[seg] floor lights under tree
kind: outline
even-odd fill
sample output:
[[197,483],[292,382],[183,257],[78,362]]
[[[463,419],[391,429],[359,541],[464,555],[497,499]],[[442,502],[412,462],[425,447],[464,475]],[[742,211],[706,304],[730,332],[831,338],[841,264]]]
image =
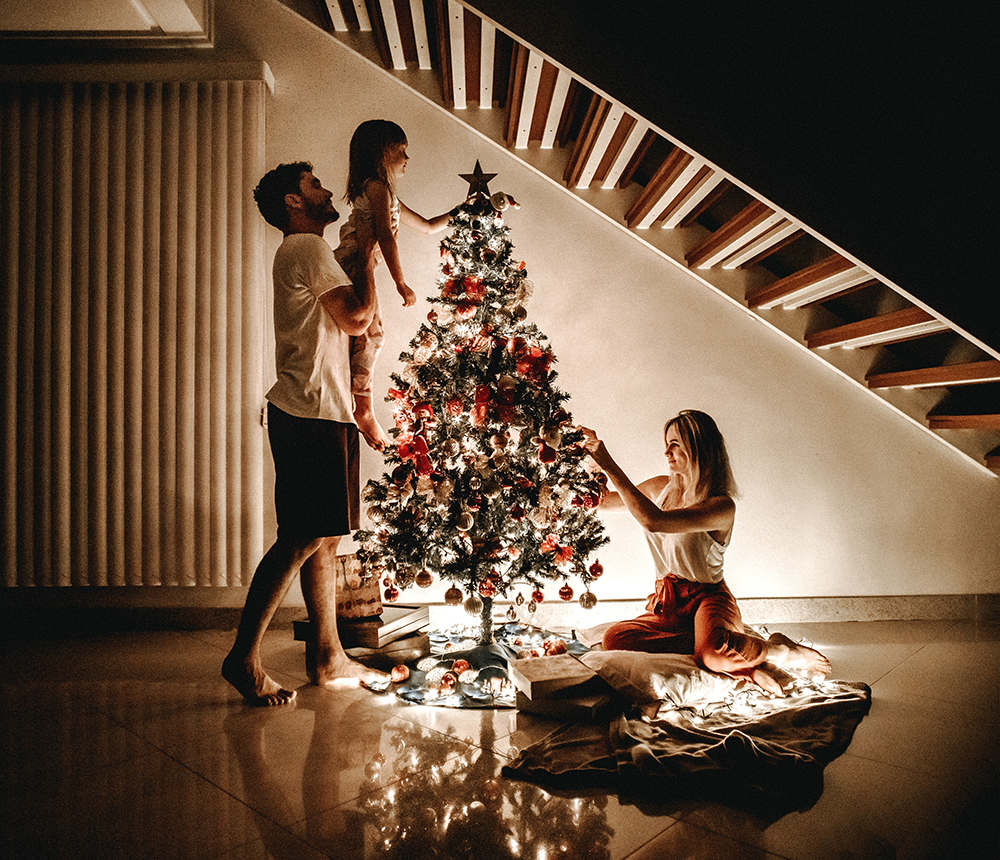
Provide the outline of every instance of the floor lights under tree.
[[366,485],[363,496],[373,528],[357,532],[358,556],[368,575],[381,578],[386,602],[393,602],[411,583],[426,588],[437,577],[452,583],[444,599],[482,617],[480,644],[491,643],[493,597],[507,597],[530,612],[546,597],[545,584],[563,581],[557,595],[568,602],[575,595],[570,579],[581,581],[580,605],[589,609],[597,603],[589,585],[603,573],[600,563],[586,561],[608,539],[594,511],[606,489],[605,475],[589,468],[580,435],[564,405],[569,396],[554,386],[553,356],[545,335],[527,319],[525,304],[532,290],[524,262],[515,260],[503,212],[518,205],[505,192],[489,193],[488,182],[496,175],[483,173],[477,160],[474,172],[461,177],[470,183],[468,200],[451,212],[450,232],[440,245],[439,295],[428,300],[434,305],[400,359],[404,367],[393,375],[387,400],[393,403],[393,440],[384,453],[388,471]]

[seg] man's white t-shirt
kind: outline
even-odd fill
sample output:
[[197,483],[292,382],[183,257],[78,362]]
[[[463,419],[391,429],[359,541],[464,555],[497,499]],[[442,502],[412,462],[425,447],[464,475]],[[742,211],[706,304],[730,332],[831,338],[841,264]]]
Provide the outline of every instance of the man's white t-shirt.
[[334,287],[350,284],[350,280],[336,260],[332,249],[322,237],[311,233],[287,235],[275,254],[273,266],[274,309],[277,380],[266,396],[271,403],[292,416],[354,423],[350,373],[350,339],[321,305],[319,297]]

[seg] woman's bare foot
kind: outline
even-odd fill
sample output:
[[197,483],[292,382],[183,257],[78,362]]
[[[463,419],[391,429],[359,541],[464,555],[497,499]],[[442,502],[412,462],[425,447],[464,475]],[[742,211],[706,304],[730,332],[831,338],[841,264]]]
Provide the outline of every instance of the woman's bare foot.
[[768,639],[768,660],[785,670],[803,670],[811,674],[819,674],[825,677],[831,673],[831,664],[825,656],[816,650],[795,642],[783,634],[777,632],[771,634]]
[[249,704],[257,706],[277,706],[291,703],[295,698],[296,692],[282,688],[266,674],[259,665],[255,665],[249,660],[241,660],[230,653],[225,659],[222,665],[222,675],[243,697]]
[[779,676],[785,674],[766,663],[754,668],[751,674],[751,681],[765,691],[777,697],[784,697],[785,695],[782,685],[779,680]]
[[315,681],[317,685],[335,689],[364,686],[371,686],[377,688],[387,687],[390,679],[388,674],[368,667],[342,654],[317,663],[315,675]]

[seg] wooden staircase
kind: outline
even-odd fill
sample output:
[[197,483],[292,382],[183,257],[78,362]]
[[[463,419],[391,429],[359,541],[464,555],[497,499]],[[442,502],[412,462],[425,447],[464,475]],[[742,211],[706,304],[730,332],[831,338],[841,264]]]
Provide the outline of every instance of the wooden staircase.
[[627,107],[459,0],[314,0],[314,16],[301,0],[290,6],[338,39],[543,175],[626,232],[783,335],[984,470],[1000,475],[1000,353],[809,227]]

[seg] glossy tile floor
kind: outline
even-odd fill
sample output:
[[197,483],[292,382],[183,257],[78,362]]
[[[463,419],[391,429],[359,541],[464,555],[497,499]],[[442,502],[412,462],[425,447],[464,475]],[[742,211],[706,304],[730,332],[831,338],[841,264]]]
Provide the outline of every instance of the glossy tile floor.
[[362,691],[332,693],[306,685],[302,647],[286,628],[269,632],[266,647],[268,668],[281,682],[299,689],[296,705],[271,711],[246,708],[217,674],[232,634],[214,631],[98,635],[57,641],[6,642],[2,659],[2,826],[5,857],[508,857],[939,857],[998,856],[1000,625],[968,622],[864,622],[784,625],[785,633],[812,641],[832,658],[835,677],[868,682],[873,688],[873,705],[846,753],[826,767],[824,793],[810,810],[790,812],[772,823],[710,801],[643,799],[642,808],[602,792],[552,793],[499,776],[500,767],[519,748],[549,733],[558,724],[509,711],[461,711],[412,706]]

